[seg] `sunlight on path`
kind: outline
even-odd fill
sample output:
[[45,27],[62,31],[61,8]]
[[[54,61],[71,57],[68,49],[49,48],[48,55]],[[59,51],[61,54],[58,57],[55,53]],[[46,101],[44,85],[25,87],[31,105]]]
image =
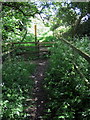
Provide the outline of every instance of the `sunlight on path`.
[[42,116],[45,114],[44,112],[46,100],[46,97],[45,92],[42,87],[42,83],[44,79],[45,74],[45,70],[46,70],[48,64],[48,60],[44,59],[46,60],[40,60],[36,61],[37,66],[36,73],[33,73],[35,74],[31,77],[34,79],[35,83],[34,94],[33,92],[35,100],[35,104],[36,108],[34,110],[34,115],[33,120],[43,120]]

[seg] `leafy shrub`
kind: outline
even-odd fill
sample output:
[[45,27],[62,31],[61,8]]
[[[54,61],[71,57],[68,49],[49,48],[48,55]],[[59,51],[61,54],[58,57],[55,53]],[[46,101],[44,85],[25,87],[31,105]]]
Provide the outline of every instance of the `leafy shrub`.
[[74,56],[72,49],[63,43],[62,44],[59,40],[58,47],[54,48],[53,49],[52,53],[54,54],[51,56],[50,63],[46,76],[44,83],[44,88],[46,89],[48,97],[49,102],[46,105],[46,109],[47,113],[45,117],[47,118],[45,119],[57,120],[61,119],[62,120],[70,120],[74,119],[79,120],[89,120],[90,112],[90,94],[89,85],[85,83],[85,78],[82,78],[82,77],[78,71],[77,72],[75,65],[72,63],[77,61],[81,68],[82,65],[82,69],[79,70],[85,69],[82,72],[87,79],[89,79],[89,75],[90,75],[89,71],[90,65],[83,58],[76,54],[75,55],[77,56]]
[[75,38],[73,39],[74,43],[73,43],[76,47],[85,52],[89,54],[90,54],[90,49],[89,51],[90,47],[90,38],[86,36],[84,37],[80,38],[82,39],[78,38]]
[[29,34],[28,33],[23,41],[24,42],[34,42],[35,40],[35,35],[30,33]]
[[13,119],[12,120],[22,119],[21,118],[23,119],[25,115],[24,111],[25,109],[25,102],[27,98],[31,98],[32,97],[31,94],[32,89],[33,85],[33,81],[30,78],[30,76],[34,70],[35,66],[36,65],[31,64],[28,60],[28,62],[24,62],[23,60],[19,60],[16,58],[10,61],[5,61],[3,64],[3,73],[2,71],[3,79],[3,86],[2,91],[3,89],[3,94],[2,111],[3,115],[2,116],[2,120],[6,120],[5,119],[9,120]]

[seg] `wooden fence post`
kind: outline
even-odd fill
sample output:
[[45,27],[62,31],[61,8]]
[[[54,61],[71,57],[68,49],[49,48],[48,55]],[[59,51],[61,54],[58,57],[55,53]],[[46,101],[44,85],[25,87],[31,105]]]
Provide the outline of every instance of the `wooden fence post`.
[[35,32],[35,42],[37,42],[37,26],[35,24],[34,28]]
[[38,58],[39,56],[39,39],[37,42],[37,25],[34,26],[35,32],[35,42],[37,43],[35,43],[38,53]]

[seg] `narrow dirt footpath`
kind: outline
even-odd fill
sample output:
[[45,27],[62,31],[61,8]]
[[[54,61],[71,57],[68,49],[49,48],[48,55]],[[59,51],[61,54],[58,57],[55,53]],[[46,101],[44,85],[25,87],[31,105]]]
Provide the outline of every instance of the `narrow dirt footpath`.
[[35,105],[36,107],[34,111],[35,111],[34,114],[33,120],[43,120],[42,116],[46,113],[44,112],[45,108],[45,104],[47,100],[46,99],[46,95],[44,90],[42,86],[43,86],[42,83],[44,79],[45,75],[45,72],[48,65],[48,60],[46,59],[42,59],[44,60],[40,59],[36,61],[35,60],[35,64],[37,64],[36,72],[34,73],[33,78],[35,82],[34,94],[33,92],[34,96],[35,102]]

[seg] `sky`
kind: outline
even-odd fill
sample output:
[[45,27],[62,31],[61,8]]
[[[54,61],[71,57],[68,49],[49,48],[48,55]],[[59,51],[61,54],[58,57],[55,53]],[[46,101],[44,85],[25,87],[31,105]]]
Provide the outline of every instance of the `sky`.
[[[51,14],[54,15],[56,14],[57,9],[56,7],[56,10],[53,10],[52,7],[53,9],[52,1],[54,0],[49,0],[48,3],[50,4],[51,2],[50,8],[51,8]],[[88,19],[89,17],[90,19],[90,14],[88,14],[86,15],[82,18],[83,23],[84,21],[85,23]],[[75,10],[75,12],[78,14],[76,15],[80,15],[81,14],[80,9],[76,7]],[[38,6],[43,2],[40,1],[36,3],[38,4]],[[68,2],[66,3],[71,3],[72,0],[66,0]],[[42,17],[45,18],[47,16],[44,14],[42,14]],[[40,9],[40,7],[37,9],[41,10],[43,8],[41,7]],[[64,6],[64,3],[62,3],[62,6]],[[49,8],[46,8],[46,12],[48,9]],[[56,2],[58,0],[54,1]],[[87,1],[88,1],[89,0],[87,0]],[[63,1],[64,1],[64,0],[63,0]]]

